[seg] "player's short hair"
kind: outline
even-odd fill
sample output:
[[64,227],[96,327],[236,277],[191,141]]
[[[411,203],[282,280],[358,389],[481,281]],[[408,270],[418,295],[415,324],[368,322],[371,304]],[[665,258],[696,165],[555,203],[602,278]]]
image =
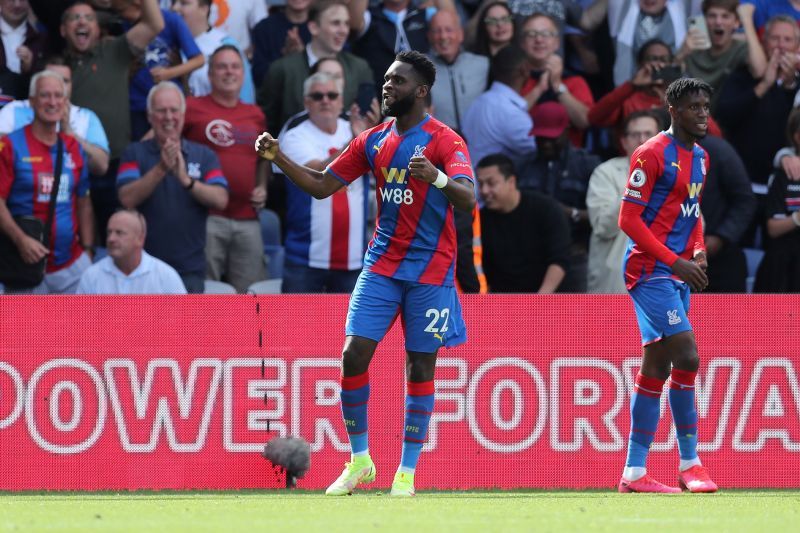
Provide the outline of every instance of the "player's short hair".
[[436,76],[436,69],[434,65],[426,55],[414,50],[399,52],[395,57],[395,61],[406,63],[411,65],[414,71],[420,78],[422,82],[430,88],[434,85]]
[[186,106],[186,102],[184,94],[176,84],[170,81],[162,81],[150,88],[147,95],[146,104],[146,109],[149,114],[152,110],[152,104],[155,94],[163,90],[172,89],[179,95],[180,105],[180,112],[185,114]]
[[709,84],[702,80],[695,78],[680,78],[672,82],[667,88],[665,96],[666,101],[670,106],[674,106],[684,97],[689,94],[694,94],[700,92],[705,92],[710,97],[713,93],[713,89]]
[[304,80],[303,87],[303,95],[308,96],[310,92],[311,88],[314,84],[325,84],[333,81],[341,95],[343,91],[343,80],[334,77],[328,73],[324,72],[318,72],[313,74]]
[[703,0],[701,7],[701,11],[703,14],[707,14],[708,10],[712,8],[720,8],[733,13],[733,14],[737,14],[736,10],[738,5],[740,4],[739,0]]
[[504,154],[496,153],[483,157],[478,163],[476,168],[486,168],[496,166],[499,172],[503,175],[506,180],[515,175],[514,165],[510,158]]
[[796,133],[800,132],[800,107],[795,107],[790,113],[787,121],[786,132],[787,138],[790,146],[797,148],[798,144],[794,138]]
[[634,121],[643,118],[650,118],[655,121],[658,129],[661,130],[665,128],[665,114],[663,110],[649,109],[644,110],[634,111],[624,118],[622,125],[622,131],[627,134],[630,124]]
[[229,50],[237,53],[242,60],[243,65],[244,63],[244,58],[242,57],[242,53],[239,48],[232,44],[223,44],[216,48],[208,58],[208,63],[209,67],[213,64],[215,57],[220,53]]
[[30,81],[29,88],[29,97],[32,97],[36,95],[36,90],[39,80],[45,78],[52,78],[58,80],[61,85],[63,91],[66,97],[66,85],[63,77],[59,74],[51,70],[47,70],[45,69],[33,75]]
[[499,81],[508,85],[512,83],[520,65],[528,61],[527,57],[521,48],[514,44],[510,44],[500,49],[490,60],[490,77],[492,81]]
[[670,46],[666,42],[661,39],[657,38],[652,38],[643,43],[639,49],[636,56],[636,60],[638,65],[642,65],[644,62],[646,54],[650,47],[657,45],[660,45],[667,49],[669,56],[669,60],[672,61],[674,57]]
[[339,5],[347,8],[347,4],[342,0],[318,0],[313,2],[309,10],[308,21],[312,21],[319,24],[322,14],[330,8]]

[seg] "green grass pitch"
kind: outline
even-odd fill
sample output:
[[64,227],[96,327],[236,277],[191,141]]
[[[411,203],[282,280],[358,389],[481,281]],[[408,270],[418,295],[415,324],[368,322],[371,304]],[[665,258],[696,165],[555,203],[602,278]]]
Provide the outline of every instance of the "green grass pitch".
[[711,495],[676,495],[672,496],[622,495],[609,491],[559,492],[441,492],[421,493],[410,499],[399,499],[374,491],[357,492],[353,496],[332,498],[317,492],[291,491],[237,492],[156,492],[113,494],[103,493],[0,494],[0,531],[148,532],[209,531],[287,531],[293,533],[312,531],[397,531],[413,533],[425,532],[564,531],[640,531],[767,532],[800,531],[800,491],[726,491]]

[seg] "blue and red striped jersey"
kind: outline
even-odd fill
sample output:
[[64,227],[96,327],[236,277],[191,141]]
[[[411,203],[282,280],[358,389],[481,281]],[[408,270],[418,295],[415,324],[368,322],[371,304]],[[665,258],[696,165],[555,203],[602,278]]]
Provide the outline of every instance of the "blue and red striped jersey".
[[[37,139],[29,125],[0,138],[0,194],[12,216],[33,216],[46,223],[54,181],[54,169],[58,145],[49,146]],[[85,155],[78,141],[72,136],[60,134],[64,145],[63,166],[51,229],[50,254],[47,261],[47,272],[57,271],[68,266],[84,252],[79,243],[77,198],[86,196],[89,192],[89,178]]]
[[366,268],[376,273],[402,280],[435,285],[453,286],[456,255],[456,236],[453,207],[443,192],[426,182],[411,177],[408,168],[410,160],[414,155],[423,155],[451,178],[464,178],[473,183],[474,179],[466,145],[462,138],[444,124],[429,115],[418,124],[400,136],[393,120],[369,129],[357,136],[340,156],[328,166],[326,171],[347,185],[371,169],[375,176],[378,214],[375,232],[368,246],[364,262]]
[[692,259],[696,251],[704,250],[700,206],[701,194],[709,164],[707,153],[698,144],[688,147],[666,132],[661,132],[640,146],[631,157],[629,178],[622,200],[642,206],[640,217],[656,241],[648,253],[649,243],[642,242],[648,235],[631,235],[623,263],[626,286],[630,289],[640,282],[655,278],[667,278],[681,280],[672,273],[671,266],[679,257],[688,260]]

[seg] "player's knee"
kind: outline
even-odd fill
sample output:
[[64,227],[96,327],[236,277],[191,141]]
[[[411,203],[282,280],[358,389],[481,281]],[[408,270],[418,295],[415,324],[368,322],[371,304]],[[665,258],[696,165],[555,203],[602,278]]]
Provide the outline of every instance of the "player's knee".
[[407,377],[409,381],[416,382],[425,382],[434,380],[435,370],[435,356],[428,354],[409,354],[407,368]]
[[372,356],[372,352],[364,346],[360,346],[358,342],[348,342],[343,349],[342,354],[342,372],[344,376],[354,376],[359,375],[367,371]]
[[699,367],[699,357],[696,345],[693,338],[688,338],[681,341],[674,352],[672,364],[674,368],[681,370],[692,372],[696,372]]

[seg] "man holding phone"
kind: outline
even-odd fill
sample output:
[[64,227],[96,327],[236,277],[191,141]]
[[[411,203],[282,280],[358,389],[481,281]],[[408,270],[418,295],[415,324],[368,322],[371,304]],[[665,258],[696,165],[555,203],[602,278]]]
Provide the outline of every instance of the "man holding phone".
[[[713,113],[716,102],[716,95],[730,73],[746,65],[753,78],[760,78],[766,69],[767,59],[758,37],[752,18],[753,4],[740,4],[738,0],[704,0],[702,4],[703,16],[689,17],[687,36],[676,57],[676,62],[682,62],[688,75],[705,80],[714,90],[715,94],[711,99]],[[734,39],[734,33],[741,26],[746,40]]]

